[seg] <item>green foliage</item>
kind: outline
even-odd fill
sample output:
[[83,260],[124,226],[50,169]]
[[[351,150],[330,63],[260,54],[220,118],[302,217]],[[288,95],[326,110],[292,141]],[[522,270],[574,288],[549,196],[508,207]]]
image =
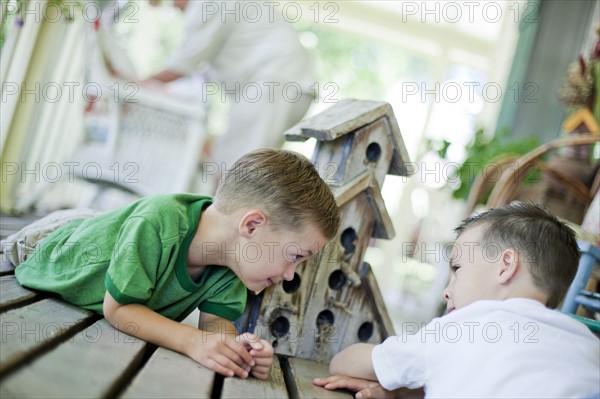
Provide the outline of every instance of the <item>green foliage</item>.
[[[482,128],[475,132],[474,138],[471,144],[466,147],[467,155],[463,163],[456,169],[456,173],[451,181],[459,180],[459,185],[453,188],[452,197],[458,199],[466,199],[474,181],[484,168],[500,156],[518,155],[522,155],[536,148],[539,144],[538,139],[534,136],[515,138],[510,136],[508,130],[501,130],[491,137],[486,135]],[[525,184],[532,182],[539,181],[538,171],[534,171],[533,173],[529,173],[525,180]],[[446,151],[450,144],[449,142],[443,142],[437,154],[444,159],[446,156]],[[485,202],[486,198],[482,200]]]
[[307,34],[316,38],[316,44],[311,49],[316,69],[321,99],[338,100],[345,98],[355,98],[381,100],[389,96],[392,83],[406,81],[422,81],[431,74],[431,67],[426,60],[400,50],[392,44],[376,40],[350,32],[342,31],[322,25],[301,21],[294,25],[300,35]]

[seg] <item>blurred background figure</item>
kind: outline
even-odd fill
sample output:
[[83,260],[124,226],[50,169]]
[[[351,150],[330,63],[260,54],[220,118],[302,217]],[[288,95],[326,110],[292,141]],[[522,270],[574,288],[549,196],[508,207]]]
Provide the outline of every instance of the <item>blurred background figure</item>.
[[261,147],[279,147],[283,142],[283,132],[304,116],[314,98],[309,88],[316,81],[309,53],[302,45],[294,28],[266,3],[222,2],[190,0],[173,0],[170,4],[185,12],[185,32],[183,43],[171,56],[164,70],[152,76],[144,82],[152,85],[152,81],[169,82],[204,71],[202,102],[224,102],[228,110],[227,123],[224,134],[217,137],[211,145],[207,146],[208,159],[202,160],[215,162],[221,173],[232,166],[234,161],[248,151]]

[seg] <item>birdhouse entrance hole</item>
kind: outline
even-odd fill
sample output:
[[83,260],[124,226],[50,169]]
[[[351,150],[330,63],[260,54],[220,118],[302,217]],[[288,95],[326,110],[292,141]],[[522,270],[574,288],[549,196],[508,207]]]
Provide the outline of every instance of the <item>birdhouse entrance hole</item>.
[[301,283],[301,279],[298,273],[294,273],[294,278],[290,281],[283,281],[282,286],[283,290],[287,293],[290,294],[296,292],[299,288]]
[[340,270],[339,269],[332,272],[329,277],[328,282],[329,287],[333,290],[340,290],[345,284],[347,280],[347,278],[344,273]]
[[341,235],[341,243],[344,248],[344,254],[347,255],[354,253],[356,248],[355,243],[358,237],[356,232],[353,228],[349,227],[344,230]]
[[366,158],[368,162],[372,162],[373,163],[377,162],[380,157],[382,152],[379,144],[375,142],[368,144],[366,151]]
[[367,342],[371,337],[373,333],[374,327],[373,329],[373,324],[370,322],[365,322],[359,327],[357,336],[360,342]]
[[279,338],[284,337],[289,332],[290,326],[289,320],[283,316],[279,316],[271,322],[270,329],[271,329],[271,333],[274,337]]

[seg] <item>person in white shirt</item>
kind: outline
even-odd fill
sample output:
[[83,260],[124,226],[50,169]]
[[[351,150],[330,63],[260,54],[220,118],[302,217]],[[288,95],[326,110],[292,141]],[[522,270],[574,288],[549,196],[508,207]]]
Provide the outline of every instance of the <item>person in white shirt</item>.
[[403,323],[401,335],[387,338],[381,345],[355,344],[339,352],[330,363],[330,377],[314,379],[314,383],[327,389],[347,388],[357,392],[356,398],[379,397],[393,397],[401,387],[413,389],[423,387],[427,398],[592,398],[600,392],[600,341],[586,326],[567,315],[554,310],[563,298],[577,271],[579,253],[574,231],[544,209],[534,204],[515,203],[493,209],[467,219],[456,229],[457,235],[450,257],[451,278],[443,293],[448,313],[419,328],[413,323]]
[[283,132],[303,118],[314,98],[315,79],[312,62],[308,50],[301,44],[297,33],[279,8],[275,7],[273,2],[263,2],[184,0],[173,0],[172,4],[185,12],[185,37],[181,46],[171,56],[164,70],[150,77],[146,82],[159,81],[164,83],[208,69],[210,76],[215,76],[215,82],[208,79],[203,83],[202,101],[229,103],[228,118],[226,132],[215,140],[210,149],[211,162],[216,163],[221,173],[232,166],[233,162],[248,151],[264,147],[278,147],[284,142]]

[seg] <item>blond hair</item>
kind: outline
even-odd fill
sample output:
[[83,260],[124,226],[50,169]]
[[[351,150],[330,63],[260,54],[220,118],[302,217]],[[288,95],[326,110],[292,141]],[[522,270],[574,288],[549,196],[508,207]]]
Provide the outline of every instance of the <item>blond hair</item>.
[[313,164],[301,154],[290,151],[264,148],[243,155],[223,176],[214,198],[214,205],[221,212],[229,214],[238,209],[252,207],[262,208],[266,213],[273,228],[291,229],[296,231],[309,224],[316,226],[327,239],[332,239],[336,234],[340,224],[339,210],[331,190],[319,175]]

